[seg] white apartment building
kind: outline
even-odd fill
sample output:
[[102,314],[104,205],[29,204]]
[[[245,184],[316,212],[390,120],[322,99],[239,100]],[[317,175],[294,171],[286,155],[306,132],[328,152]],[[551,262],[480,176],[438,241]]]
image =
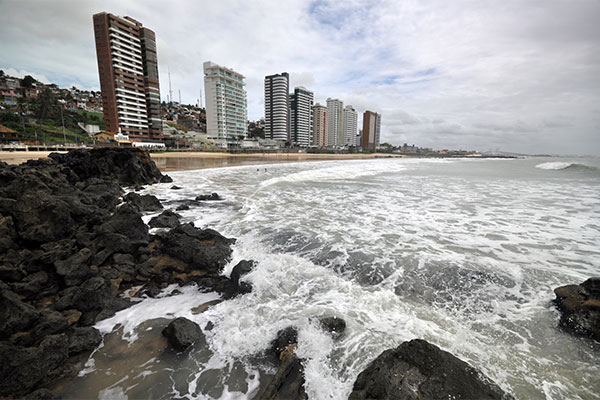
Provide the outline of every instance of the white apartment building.
[[354,108],[350,105],[343,108],[343,140],[342,145],[347,147],[356,145],[356,140],[358,125],[358,114]]
[[226,141],[228,146],[238,146],[247,134],[247,95],[245,89],[244,76],[231,69],[218,65],[210,61],[203,63],[204,71],[207,134],[208,139]]
[[336,146],[343,146],[343,102],[338,99],[334,99],[328,98],[327,101],[328,117],[327,146],[331,147]]
[[303,87],[296,87],[293,94],[289,94],[290,104],[290,127],[291,143],[296,146],[304,147],[308,147],[312,144],[313,128],[313,101],[314,95],[312,91],[310,91]]
[[322,148],[327,147],[327,136],[328,128],[327,107],[317,103],[313,107],[313,137],[312,144],[317,147]]
[[284,72],[283,73],[266,76],[264,82],[265,116],[265,138],[285,142],[290,142],[290,109],[288,93],[289,89],[289,77],[288,73]]

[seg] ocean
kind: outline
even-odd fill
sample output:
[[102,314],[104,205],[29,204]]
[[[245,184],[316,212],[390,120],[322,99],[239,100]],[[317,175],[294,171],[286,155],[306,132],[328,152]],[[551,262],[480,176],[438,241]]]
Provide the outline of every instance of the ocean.
[[[241,259],[256,260],[256,267],[245,279],[253,285],[253,292],[206,308],[201,305],[220,299],[216,293],[201,293],[194,287],[168,287],[159,298],[145,300],[96,325],[105,335],[103,345],[93,354],[78,378],[62,389],[64,398],[179,398],[244,399],[258,395],[276,371],[263,355],[279,330],[293,325],[299,329],[298,355],[305,360],[306,391],[311,399],[346,399],[358,374],[381,352],[413,338],[423,338],[473,365],[518,399],[596,399],[600,390],[600,344],[573,336],[558,329],[559,312],[553,307],[553,288],[600,275],[600,158],[532,158],[518,159],[380,159],[267,164],[172,172],[173,183],[149,186],[143,192],[157,196],[167,208],[175,208],[179,201],[215,191],[225,199],[180,211],[184,220],[237,239],[231,263],[223,270],[226,276]],[[176,315],[192,319],[202,327],[206,338],[189,352],[177,355],[165,350],[159,331]],[[337,341],[319,328],[318,317],[343,317],[348,328]],[[171,190],[173,184],[183,189]]]

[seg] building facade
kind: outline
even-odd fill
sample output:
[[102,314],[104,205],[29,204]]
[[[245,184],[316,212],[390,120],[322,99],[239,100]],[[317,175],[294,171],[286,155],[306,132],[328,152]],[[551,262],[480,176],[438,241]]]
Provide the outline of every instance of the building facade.
[[245,84],[243,75],[223,66],[208,61],[203,64],[204,70],[205,99],[206,111],[206,126],[208,139],[217,140],[228,147],[237,147],[247,135],[247,95],[244,88]]
[[328,117],[327,146],[331,147],[338,146],[342,146],[343,138],[343,102],[337,99],[327,98]]
[[93,15],[94,32],[106,131],[128,135],[132,141],[155,141],[162,140],[162,126],[160,106],[160,96],[155,33],[131,17],[119,17],[103,12]]
[[290,127],[291,143],[296,146],[304,147],[308,147],[312,144],[313,128],[313,101],[314,95],[312,91],[310,91],[303,87],[296,87],[293,94],[290,94]]
[[380,136],[381,115],[377,113],[370,111],[365,111],[363,117],[362,142],[361,146],[365,149],[368,149],[374,152],[379,145]]
[[290,108],[288,92],[289,92],[289,74],[285,72],[282,73],[266,76],[264,82],[265,116],[265,138],[286,142],[290,142]]
[[356,145],[356,140],[358,125],[358,114],[354,108],[350,105],[343,108],[343,140],[342,145],[347,147]]
[[318,103],[313,106],[313,139],[312,144],[320,148],[324,148],[327,147],[328,137],[328,122],[327,113],[328,108]]

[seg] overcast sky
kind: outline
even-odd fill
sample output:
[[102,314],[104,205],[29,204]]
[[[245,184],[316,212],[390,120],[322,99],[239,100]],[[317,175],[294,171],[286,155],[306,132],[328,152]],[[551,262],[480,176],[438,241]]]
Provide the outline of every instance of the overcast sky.
[[15,76],[30,74],[45,82],[98,90],[99,84],[91,15],[103,11],[134,18],[156,32],[162,99],[167,100],[169,69],[175,100],[180,89],[183,103],[196,103],[203,86],[202,62],[210,60],[246,75],[249,119],[254,120],[264,116],[263,76],[284,71],[290,73],[290,88],[301,85],[315,92],[315,101],[324,103],[327,97],[338,98],[356,108],[360,115],[367,109],[382,113],[382,141],[440,148],[516,151],[514,152],[600,155],[600,0],[399,1],[228,1],[171,1],[0,0],[0,69]]

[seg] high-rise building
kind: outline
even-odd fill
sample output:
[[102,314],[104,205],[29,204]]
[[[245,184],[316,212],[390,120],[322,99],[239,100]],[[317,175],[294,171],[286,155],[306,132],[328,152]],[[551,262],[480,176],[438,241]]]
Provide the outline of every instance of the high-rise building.
[[358,126],[358,114],[354,108],[350,105],[343,108],[343,139],[342,146],[354,146],[356,143],[356,138]]
[[365,111],[363,117],[362,142],[362,147],[370,150],[375,151],[379,145],[380,135],[381,115],[377,113],[370,111]]
[[290,141],[290,130],[289,99],[288,95],[289,87],[289,77],[288,73],[284,72],[283,73],[266,76],[264,82],[265,114],[265,138],[286,142]]
[[313,133],[313,114],[312,109],[314,96],[312,92],[303,87],[296,87],[293,94],[289,94],[290,102],[290,127],[291,141],[293,145],[304,147],[308,147],[311,145]]
[[245,84],[243,75],[233,70],[216,64],[210,61],[203,63],[204,74],[207,138],[216,139],[226,143],[228,147],[239,145],[239,141],[245,138],[247,134],[247,95],[244,88]]
[[327,98],[328,118],[328,146],[341,146],[343,141],[343,102],[337,99]]
[[155,33],[131,17],[119,17],[103,12],[93,15],[94,32],[106,131],[128,135],[134,141],[162,139],[162,127]]
[[328,122],[327,113],[327,107],[317,103],[313,107],[313,145],[317,146],[321,148],[327,147]]

